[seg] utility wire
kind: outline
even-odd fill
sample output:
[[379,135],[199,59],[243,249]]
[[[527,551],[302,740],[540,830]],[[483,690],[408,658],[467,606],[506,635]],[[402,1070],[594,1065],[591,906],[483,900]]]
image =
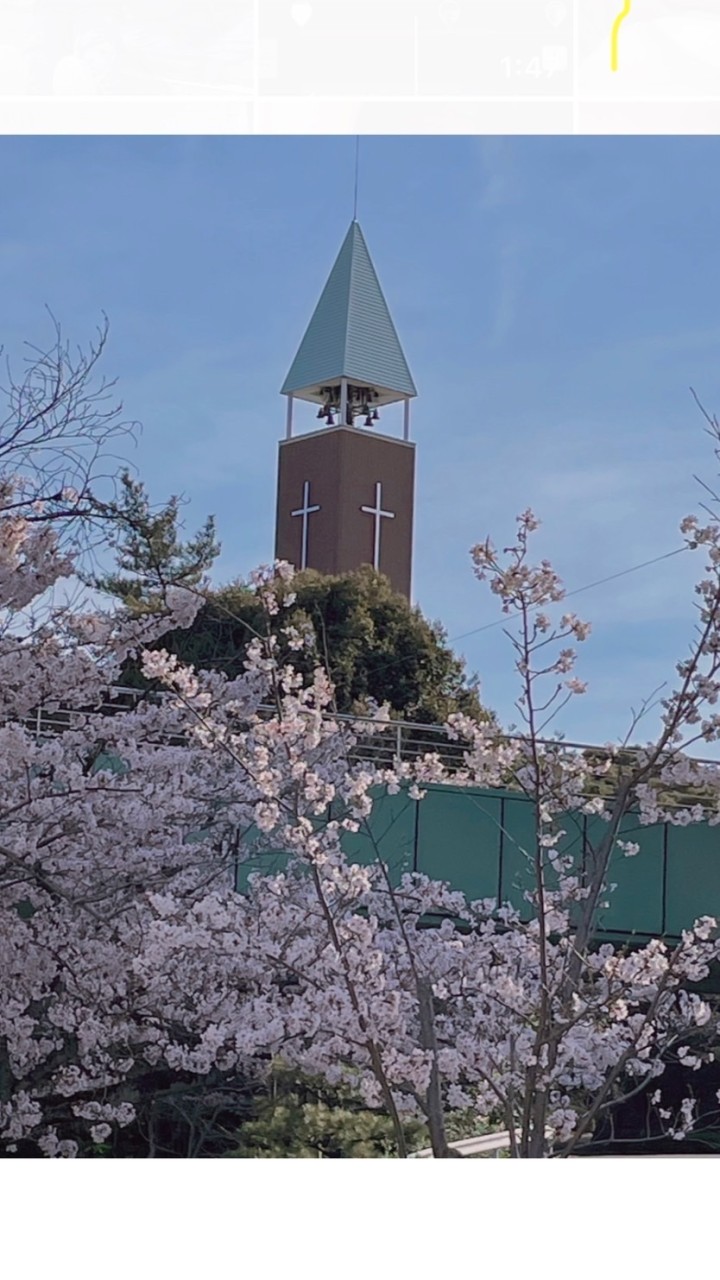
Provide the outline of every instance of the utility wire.
[[[565,593],[563,599],[567,599],[583,592],[638,571],[642,569],[663,561],[691,548],[687,546],[683,546],[672,551],[653,558],[577,588]],[[496,627],[507,624],[507,618],[502,618],[448,639],[447,644],[452,645],[458,641]],[[385,670],[393,666],[401,666],[410,661],[412,655],[399,656],[394,655],[383,661],[373,665],[373,672]],[[249,626],[240,619],[236,618],[243,626]],[[228,611],[230,617],[234,616]],[[212,661],[208,665],[212,667]]]
[[[673,557],[691,548],[684,546],[669,552],[577,588],[565,593],[563,600],[576,595]],[[411,661],[413,655],[394,655],[382,661],[373,664],[373,673],[386,670],[394,666],[401,666]],[[507,624],[507,618],[502,618],[495,621],[448,639],[447,644],[451,645],[462,639],[475,635],[495,627]]]
[[[598,586],[617,579],[672,557],[691,548],[684,546],[674,550],[618,572],[565,593],[564,600]],[[480,633],[506,623],[507,619],[503,618],[453,637],[449,639],[448,643],[453,644],[460,640]]]
[[[565,593],[563,600],[640,570],[670,558],[692,548],[688,545],[674,550],[582,586]],[[409,662],[413,655],[394,655],[382,661],[373,664],[373,673],[386,670],[394,666],[401,666]],[[507,625],[508,619],[502,618],[495,621],[448,639],[448,645],[453,645],[458,641],[498,626]]]
[[[635,572],[670,558],[691,548],[684,546],[669,552],[587,584],[564,594],[565,599]],[[452,645],[460,640],[498,626],[507,625],[508,619],[503,617],[495,621],[448,639],[447,644]],[[412,655],[401,656],[394,655],[381,662],[373,663],[373,673],[386,670],[394,666],[401,666],[411,661]]]

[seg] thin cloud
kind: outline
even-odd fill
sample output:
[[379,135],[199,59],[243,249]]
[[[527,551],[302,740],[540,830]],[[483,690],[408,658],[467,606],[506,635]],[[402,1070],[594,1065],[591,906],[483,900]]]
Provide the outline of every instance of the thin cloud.
[[522,200],[522,182],[515,160],[515,151],[504,137],[488,137],[478,139],[477,150],[480,160],[480,189],[478,197],[478,208],[493,242],[493,259],[496,272],[490,299],[492,310],[490,330],[490,343],[493,348],[501,346],[510,335],[514,327],[526,282],[530,247],[526,230],[521,233],[516,228],[513,210]]

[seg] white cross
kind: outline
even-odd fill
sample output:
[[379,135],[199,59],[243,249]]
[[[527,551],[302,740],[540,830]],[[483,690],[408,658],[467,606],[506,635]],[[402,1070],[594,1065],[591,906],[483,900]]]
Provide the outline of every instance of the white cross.
[[395,513],[383,510],[381,505],[382,499],[382,485],[378,481],[375,486],[375,507],[362,506],[361,511],[375,516],[374,533],[374,554],[373,565],[375,570],[379,570],[380,562],[380,544],[381,522],[381,518],[395,518]]
[[300,569],[303,570],[307,568],[308,527],[308,520],[309,514],[319,511],[322,508],[318,505],[309,505],[310,482],[306,480],[303,487],[303,503],[302,507],[291,512],[292,517],[302,516],[301,553],[301,560]]

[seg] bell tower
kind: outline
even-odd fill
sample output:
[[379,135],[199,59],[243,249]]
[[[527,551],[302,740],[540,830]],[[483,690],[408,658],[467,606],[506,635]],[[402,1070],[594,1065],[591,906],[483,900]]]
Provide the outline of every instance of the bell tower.
[[[275,558],[288,560],[299,570],[309,567],[327,575],[348,572],[368,563],[387,576],[396,590],[411,598],[415,446],[410,440],[410,401],[417,393],[358,221],[353,219],[280,393],[287,397],[286,435],[279,448]],[[296,400],[318,405],[317,418],[324,425],[311,432],[294,436],[294,412]],[[377,429],[381,409],[402,403],[402,437],[384,434]]]

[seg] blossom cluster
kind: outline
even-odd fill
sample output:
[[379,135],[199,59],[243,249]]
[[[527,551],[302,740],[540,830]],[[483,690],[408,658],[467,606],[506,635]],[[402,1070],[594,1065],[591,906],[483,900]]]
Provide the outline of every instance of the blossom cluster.
[[[370,826],[377,792],[406,790],[414,797],[448,777],[437,753],[380,767],[361,753],[360,730],[333,715],[333,687],[320,665],[305,681],[259,640],[248,645],[244,675],[234,680],[188,668],[154,644],[168,628],[191,622],[196,604],[184,592],[162,614],[137,620],[122,614],[60,619],[54,635],[0,632],[0,760],[4,777],[0,813],[0,1079],[0,1149],[12,1154],[31,1145],[48,1157],[68,1157],[134,1123],[146,1077],[159,1070],[200,1079],[260,1075],[276,1060],[355,1088],[369,1105],[429,1116],[438,1100],[445,1111],[470,1107],[524,1133],[525,1153],[571,1144],[632,1081],[659,1078],[669,1049],[695,1071],[717,1026],[715,1009],[683,986],[705,976],[718,953],[716,921],[705,917],[672,948],[659,940],[632,952],[590,945],[593,913],[606,886],[601,859],[594,879],[559,855],[559,816],[574,806],[607,818],[607,860],[616,843],[622,806],[587,791],[613,768],[612,752],[597,763],[540,739],[533,727],[535,677],[567,675],[575,659],[567,649],[540,669],[533,666],[536,644],[588,636],[588,625],[565,613],[555,629],[539,610],[562,600],[562,585],[545,561],[535,570],[526,563],[527,540],[537,521],[525,512],[507,571],[488,544],[472,553],[479,576],[489,575],[505,609],[531,619],[517,656],[530,725],[525,733],[505,739],[495,727],[454,715],[447,732],[466,746],[455,784],[523,787],[534,799],[536,820],[528,917],[495,901],[469,902],[449,885],[349,860],[344,839]],[[0,606],[8,617],[46,586],[69,568],[52,539],[0,514]],[[140,651],[145,675],[164,685],[164,695],[102,717],[92,711],[123,656]],[[270,616],[292,599],[291,567],[278,564],[260,569],[251,581]],[[40,737],[24,725],[31,710],[50,698],[79,712],[66,732]],[[284,869],[250,875],[244,893],[236,891],[242,861],[276,863],[280,851]],[[676,755],[659,763],[674,783],[687,776]],[[387,708],[377,708],[368,735],[387,730]],[[648,815],[654,803],[641,776],[635,789]],[[695,681],[692,708],[716,689]],[[429,983],[432,1000],[431,1035],[422,994]],[[681,1118],[686,1132],[694,1118],[686,1106]]]

